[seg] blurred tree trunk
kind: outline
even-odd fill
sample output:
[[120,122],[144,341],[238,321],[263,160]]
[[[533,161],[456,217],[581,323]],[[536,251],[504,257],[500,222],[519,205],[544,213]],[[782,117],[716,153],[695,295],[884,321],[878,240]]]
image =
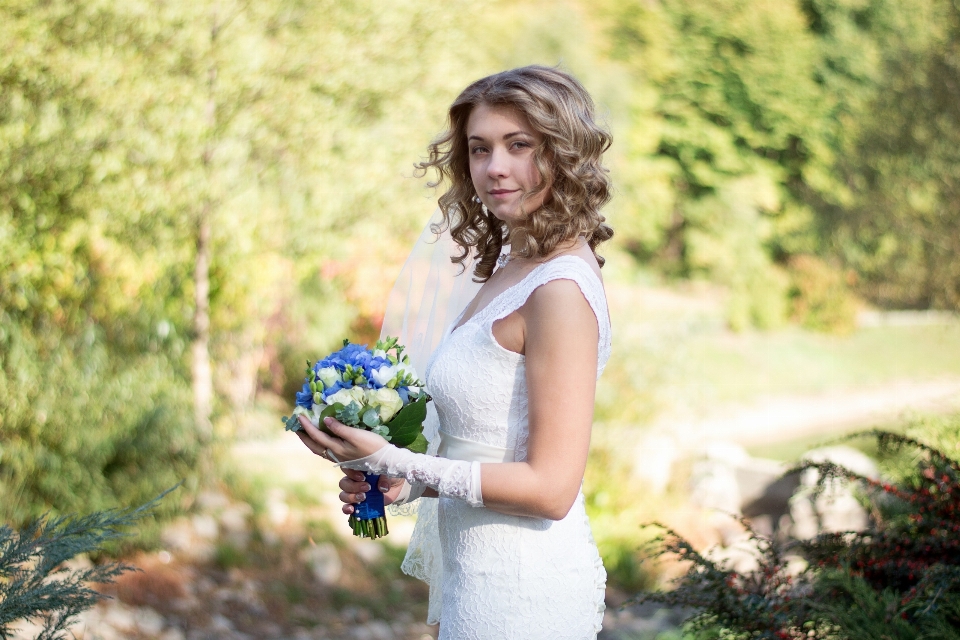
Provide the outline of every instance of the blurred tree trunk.
[[211,257],[211,232],[208,206],[204,205],[198,218],[196,241],[196,253],[194,270],[195,290],[195,310],[193,322],[194,335],[192,345],[192,381],[196,424],[202,441],[208,442],[212,435],[213,380],[209,349],[210,325],[210,291],[209,268]]

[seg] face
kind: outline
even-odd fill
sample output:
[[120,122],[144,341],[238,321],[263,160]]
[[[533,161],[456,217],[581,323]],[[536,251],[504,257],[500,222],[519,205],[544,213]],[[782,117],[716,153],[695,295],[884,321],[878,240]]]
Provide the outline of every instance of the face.
[[[526,116],[512,107],[481,104],[474,108],[468,119],[466,129],[471,177],[476,193],[491,212],[510,227],[524,216],[520,209],[520,201],[524,194],[534,192],[542,178],[534,162],[534,149],[542,143],[543,138],[530,124]],[[540,208],[546,196],[546,192],[525,201],[524,208],[527,214]]]

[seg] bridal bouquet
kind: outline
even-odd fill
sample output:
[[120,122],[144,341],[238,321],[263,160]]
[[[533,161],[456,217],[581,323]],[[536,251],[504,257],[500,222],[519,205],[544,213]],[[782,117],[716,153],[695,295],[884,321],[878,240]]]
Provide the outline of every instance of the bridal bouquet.
[[[304,415],[317,427],[329,433],[323,423],[323,418],[332,417],[345,425],[368,430],[378,434],[394,445],[420,453],[427,452],[427,440],[422,434],[427,402],[430,400],[397,339],[389,337],[377,342],[373,349],[344,340],[343,348],[312,365],[307,361],[306,378],[302,390],[296,394],[296,405],[291,416],[282,418],[287,430],[296,431],[302,429],[297,417]],[[366,481],[373,488],[350,516],[349,523],[356,537],[380,538],[388,533],[382,493],[377,489],[378,476],[367,474]]]

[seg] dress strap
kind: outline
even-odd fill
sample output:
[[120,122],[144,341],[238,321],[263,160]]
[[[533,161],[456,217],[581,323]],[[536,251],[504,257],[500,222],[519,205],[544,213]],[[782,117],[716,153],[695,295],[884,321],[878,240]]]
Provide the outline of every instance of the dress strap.
[[598,377],[602,372],[610,356],[611,346],[611,328],[605,292],[601,280],[583,259],[575,256],[560,256],[538,266],[519,283],[510,289],[477,314],[476,320],[487,326],[517,310],[525,303],[534,290],[553,280],[566,279],[576,283],[593,311],[598,323],[599,332],[598,349]]

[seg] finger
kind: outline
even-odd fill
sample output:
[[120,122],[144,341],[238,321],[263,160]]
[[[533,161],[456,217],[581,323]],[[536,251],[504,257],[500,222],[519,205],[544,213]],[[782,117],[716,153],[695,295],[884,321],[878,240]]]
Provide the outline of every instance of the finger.
[[325,448],[320,446],[307,435],[300,431],[296,433],[303,443],[315,454],[321,457],[325,457]]
[[354,513],[355,509],[355,507],[351,504],[345,504],[342,508],[342,512],[345,514],[349,515]]
[[341,492],[338,497],[340,501],[348,504],[353,503],[359,503],[365,501],[366,497],[364,493],[355,493]]
[[357,429],[344,425],[332,417],[324,418],[324,424],[330,432],[331,432],[337,437],[345,441],[350,442],[351,440],[351,436],[357,433]]
[[[322,449],[332,449],[334,453],[339,455],[342,451],[341,447],[343,443],[339,438],[332,437],[322,432],[303,416],[299,416],[299,421],[303,429],[307,436],[316,443],[320,445]],[[334,420],[331,418],[326,418],[327,421]]]
[[365,482],[365,475],[363,471],[348,469],[343,469],[345,475],[351,479],[358,482]]
[[356,481],[345,477],[340,480],[338,485],[341,490],[348,492],[353,493],[370,491],[371,488],[369,484],[363,481]]

